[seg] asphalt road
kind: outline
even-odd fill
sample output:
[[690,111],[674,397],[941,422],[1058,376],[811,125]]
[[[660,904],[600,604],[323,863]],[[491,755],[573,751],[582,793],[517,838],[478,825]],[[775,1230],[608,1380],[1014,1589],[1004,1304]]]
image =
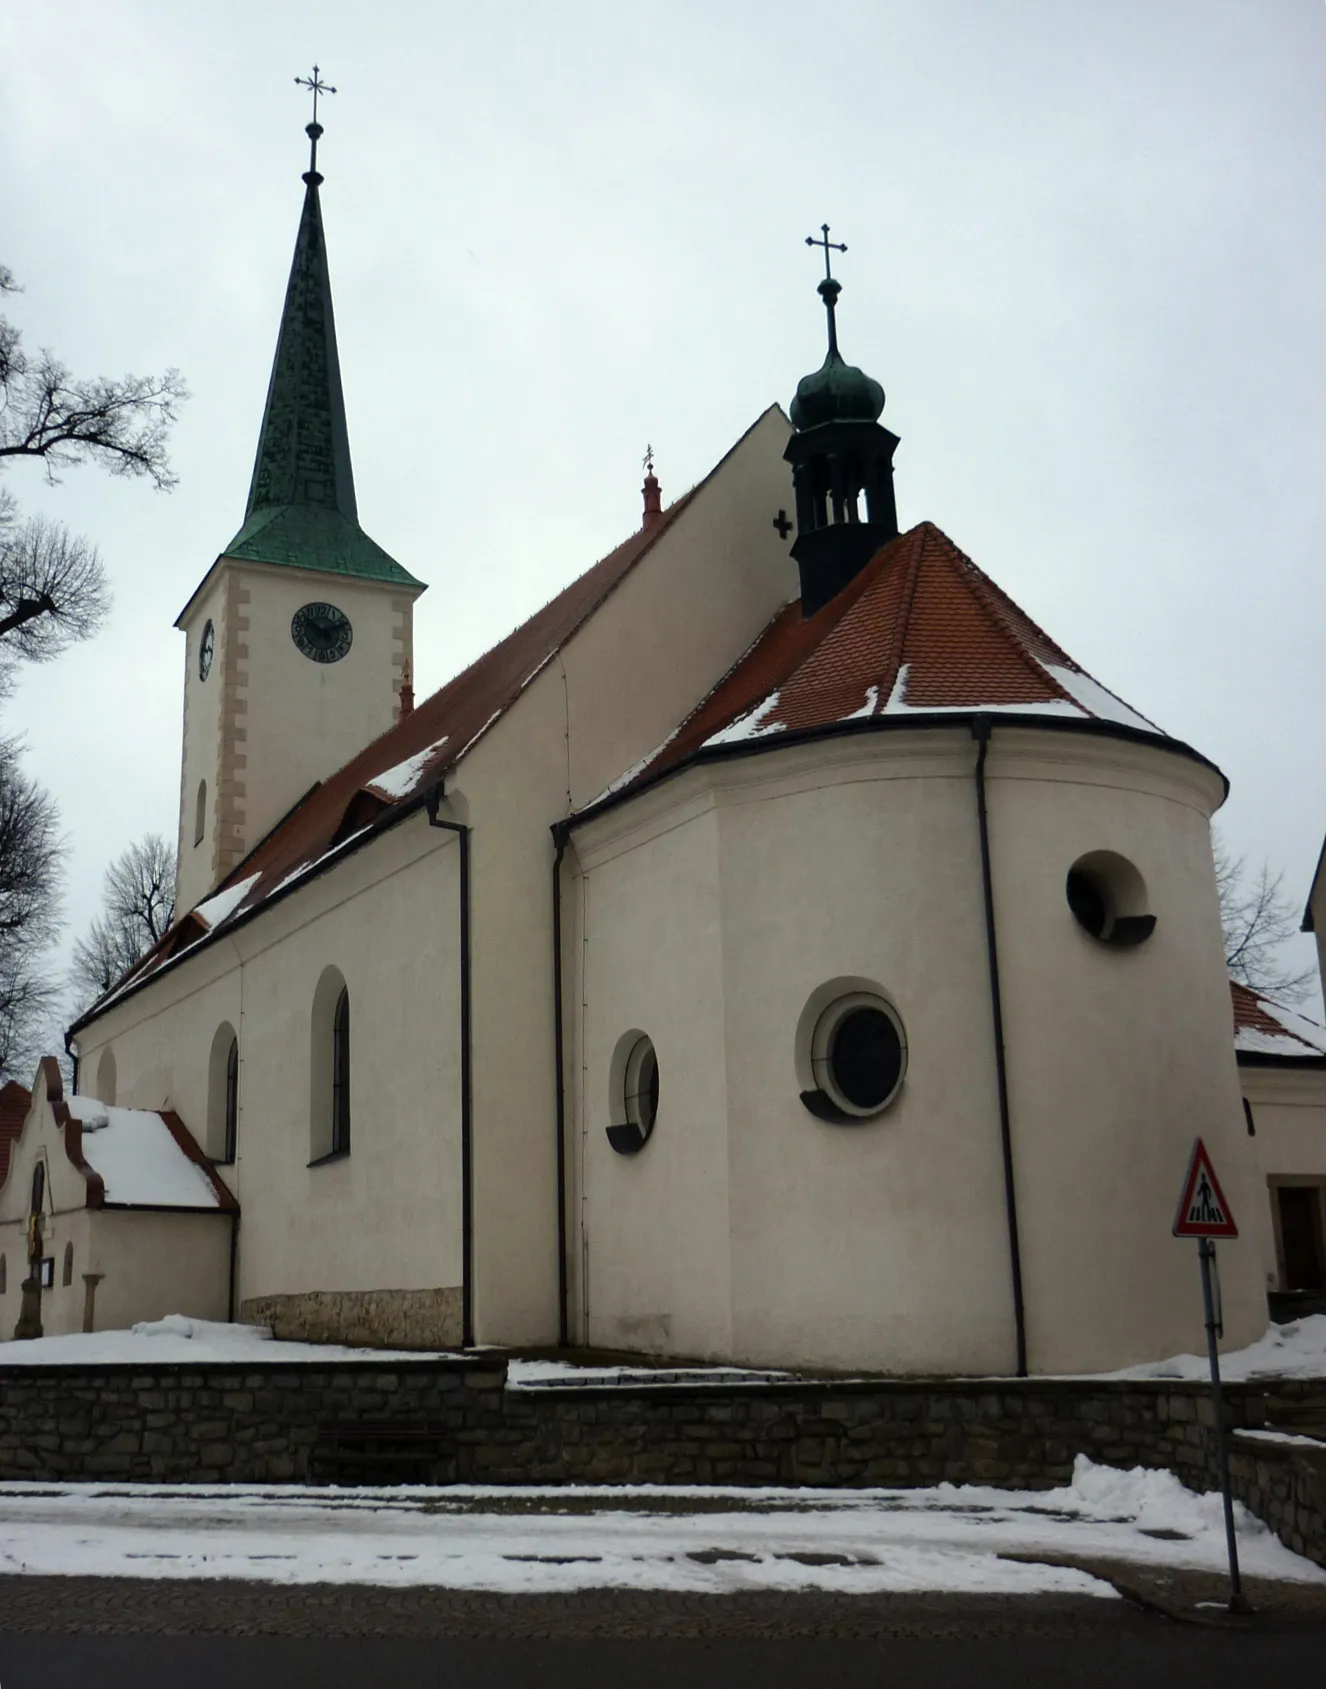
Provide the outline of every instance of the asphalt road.
[[278,1637],[86,1636],[0,1636],[1,1689],[218,1689],[323,1689],[526,1689],[678,1689],[803,1689],[807,1682],[843,1689],[1097,1689],[1256,1689],[1279,1682],[1309,1684],[1321,1682],[1324,1632],[1229,1635],[1154,1619],[1143,1633],[1125,1625],[1117,1637],[906,1637],[869,1641],[644,1639],[632,1641],[511,1641],[405,1638],[317,1640]]

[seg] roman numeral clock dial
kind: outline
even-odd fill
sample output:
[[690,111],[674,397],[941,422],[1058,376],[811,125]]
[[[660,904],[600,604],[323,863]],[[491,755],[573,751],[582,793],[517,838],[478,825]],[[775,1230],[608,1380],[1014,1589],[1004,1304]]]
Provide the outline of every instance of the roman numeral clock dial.
[[298,650],[312,661],[325,664],[339,661],[350,651],[353,637],[352,626],[347,616],[336,606],[323,602],[314,602],[302,606],[292,618],[291,637]]

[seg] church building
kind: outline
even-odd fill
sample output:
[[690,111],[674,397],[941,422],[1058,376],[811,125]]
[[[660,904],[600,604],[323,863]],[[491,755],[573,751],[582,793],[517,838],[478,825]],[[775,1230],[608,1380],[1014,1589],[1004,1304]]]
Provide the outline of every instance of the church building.
[[[1242,1234],[1219,1250],[1226,1338],[1235,1347],[1259,1336],[1285,1267],[1270,1179],[1281,1126],[1244,1107],[1243,1054],[1299,1067],[1263,1085],[1271,1111],[1293,1091],[1294,1177],[1320,1197],[1326,1166],[1326,1035],[1250,995],[1237,1052],[1209,831],[1227,788],[1219,769],[1091,678],[931,521],[899,532],[883,388],[841,355],[827,227],[822,234],[827,354],[785,410],[769,403],[700,483],[668,505],[650,469],[639,528],[499,644],[417,706],[413,697],[412,607],[425,584],[360,527],[334,329],[314,125],[299,231],[244,518],[180,611],[185,650],[177,919],[160,944],[71,1030],[82,1097],[58,1097],[58,1071],[40,1076],[0,1190],[0,1241],[11,1266],[0,1318],[10,1336],[26,1235],[65,1228],[77,1257],[89,1225],[30,1211],[35,1163],[50,1162],[47,1193],[138,1130],[187,1201],[140,1244],[133,1269],[102,1248],[97,1296],[121,1309],[116,1273],[133,1277],[137,1319],[174,1311],[271,1323],[279,1336],[404,1345],[574,1345],[763,1365],[941,1375],[1115,1369],[1202,1345],[1196,1253],[1170,1230],[1194,1136],[1204,1137]],[[67,1301],[48,1295],[44,1329],[79,1330],[88,1304],[75,1258]]]

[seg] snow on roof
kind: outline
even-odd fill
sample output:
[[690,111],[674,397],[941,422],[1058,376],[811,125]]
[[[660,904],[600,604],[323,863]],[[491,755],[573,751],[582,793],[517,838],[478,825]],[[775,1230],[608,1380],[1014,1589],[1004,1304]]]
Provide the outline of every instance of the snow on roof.
[[650,761],[608,789],[612,794],[667,771],[697,753],[788,731],[823,729],[879,717],[989,714],[1109,723],[1166,740],[1165,734],[1079,667],[932,523],[923,523],[885,545],[851,583],[807,620],[798,601],[789,602]]
[[74,1096],[65,1099],[71,1116],[80,1122],[82,1159],[102,1178],[106,1204],[214,1210],[222,1206],[219,1192],[206,1170],[189,1157],[160,1112],[109,1106],[92,1097]]
[[193,914],[205,923],[210,930],[222,925],[239,906],[260,877],[257,873],[219,891],[195,907]]
[[1249,1056],[1266,1055],[1311,1060],[1326,1056],[1326,1029],[1295,1011],[1277,1003],[1238,981],[1230,980],[1236,1052]]
[[429,764],[448,741],[449,735],[444,736],[381,773],[372,777],[366,784],[368,789],[394,800],[404,799],[415,791]]

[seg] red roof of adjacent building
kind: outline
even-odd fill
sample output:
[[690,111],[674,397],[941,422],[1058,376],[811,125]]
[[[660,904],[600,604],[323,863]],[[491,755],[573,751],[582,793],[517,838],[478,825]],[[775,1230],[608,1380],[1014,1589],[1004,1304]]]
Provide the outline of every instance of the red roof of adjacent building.
[[3,1185],[7,1176],[12,1148],[20,1135],[25,1118],[31,1106],[31,1092],[17,1081],[11,1080],[0,1086],[0,1185]]
[[1236,1052],[1242,1057],[1270,1056],[1320,1060],[1326,1057],[1326,1028],[1237,981],[1230,980]]
[[799,602],[790,603],[773,619],[755,643],[658,752],[631,776],[630,789],[702,750],[790,731],[827,728],[851,721],[946,712],[1016,713],[1104,721],[1161,737],[1163,732],[1090,677],[933,524],[924,522],[887,544],[848,586],[810,619],[803,619]]

